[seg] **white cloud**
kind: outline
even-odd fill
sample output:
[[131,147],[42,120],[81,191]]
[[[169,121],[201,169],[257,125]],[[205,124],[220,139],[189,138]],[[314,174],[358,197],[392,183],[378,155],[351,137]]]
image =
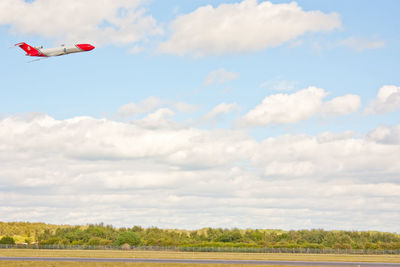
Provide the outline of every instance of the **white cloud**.
[[[399,166],[392,166],[393,162],[382,156],[391,154],[396,155],[400,152],[398,144],[388,145],[376,142],[370,138],[362,139],[354,138],[352,132],[340,134],[323,133],[321,136],[299,135],[286,135],[265,139],[262,143],[260,153],[256,154],[253,158],[254,163],[267,169],[264,175],[271,176],[280,176],[290,178],[297,176],[310,177],[315,177],[312,179],[325,179],[330,176],[333,179],[348,179],[348,177],[352,177],[361,181],[377,182],[382,179],[380,182],[398,182],[395,174],[400,170]],[[377,175],[378,169],[384,173]]]
[[250,126],[258,126],[272,124],[292,123],[311,118],[316,115],[322,115],[335,116],[349,114],[357,111],[361,104],[361,98],[357,95],[347,95],[335,98],[327,102],[323,102],[323,99],[329,94],[321,88],[311,87],[290,94],[274,94],[267,97],[258,105],[242,117],[240,124]]
[[323,143],[334,141],[349,139],[351,139],[354,135],[354,131],[346,131],[342,133],[323,132],[318,135],[318,142]]
[[223,68],[216,70],[209,73],[206,78],[204,82],[205,87],[206,86],[211,85],[215,85],[213,84],[219,85],[233,80],[238,78],[240,76],[238,73],[230,72],[227,71]]
[[308,175],[312,175],[314,171],[314,167],[312,163],[308,161],[288,162],[274,161],[272,161],[267,164],[264,171],[264,174],[268,176],[287,176],[294,177]]
[[267,88],[271,90],[278,91],[290,91],[294,89],[297,83],[298,82],[292,81],[282,80],[278,78],[276,79],[270,80],[262,83],[260,86],[260,88]]
[[221,115],[224,114],[230,113],[232,111],[239,108],[239,106],[235,103],[228,103],[230,104],[225,103],[221,103],[213,108],[210,112],[207,113],[204,117],[205,120],[214,120]]
[[322,105],[322,100],[327,94],[322,88],[310,87],[291,94],[276,94],[266,97],[261,103],[251,110],[242,118],[244,123],[251,126],[262,125],[286,123],[296,122],[302,120],[312,117],[319,109]]
[[380,88],[376,99],[366,108],[365,112],[369,114],[379,114],[392,112],[400,109],[400,87],[392,85],[386,85]]
[[124,105],[119,108],[117,112],[117,117],[124,118],[139,114],[146,113],[150,112],[157,108],[162,106],[163,105],[167,103],[161,99],[157,97],[152,96],[147,98],[141,102],[137,104],[133,102]]
[[385,46],[385,42],[383,40],[373,39],[365,39],[353,37],[352,37],[339,41],[337,45],[341,46],[345,46],[360,52],[366,50],[370,50],[375,49],[382,48]]
[[131,102],[120,107],[116,113],[116,118],[128,118],[137,115],[148,113],[153,111],[162,107],[172,109],[181,112],[186,113],[190,113],[196,111],[199,107],[196,105],[178,101],[177,102],[158,98],[158,97],[151,96],[145,99],[138,103]]
[[198,106],[196,105],[191,104],[182,102],[177,102],[172,105],[174,109],[175,109],[180,112],[186,113],[190,113],[195,111],[198,110]]
[[163,128],[173,127],[174,125],[173,121],[169,118],[175,115],[175,113],[171,110],[167,108],[161,108],[152,113],[148,114],[147,116],[142,119],[138,120],[136,120],[136,123],[141,125],[142,127],[146,128],[150,128],[154,129]]
[[0,2],[0,25],[10,25],[12,31],[17,33],[38,35],[61,42],[90,42],[96,45],[109,44],[130,44],[145,40],[149,36],[163,33],[161,29],[157,24],[156,20],[150,15],[146,14],[146,10],[141,6],[147,1],[141,0],[106,0],[102,1],[90,0],[83,1],[77,0],[64,1],[62,0],[36,0],[30,3],[20,0],[4,0]]
[[400,125],[399,125],[395,127],[387,126],[380,126],[369,133],[368,136],[370,139],[376,142],[387,144],[396,144],[400,145]]
[[[400,157],[399,126],[374,129],[366,138],[355,138],[352,132],[338,133],[325,132],[319,135],[285,135],[268,138],[259,142],[242,131],[234,130],[204,130],[188,127],[177,127],[171,119],[173,112],[167,109],[159,109],[143,119],[127,123],[88,117],[78,117],[65,120],[57,120],[46,115],[10,116],[0,120],[0,212],[3,221],[43,221],[51,223],[83,224],[103,221],[118,226],[140,225],[173,228],[228,227],[275,228],[296,229],[313,228],[367,230],[400,231],[399,224],[400,186],[398,181],[400,166],[397,161]],[[167,119],[171,122],[154,128],[143,122],[162,122]]]
[[337,97],[325,103],[322,109],[322,111],[325,115],[332,116],[343,115],[353,113],[357,111],[360,108],[361,104],[361,97],[358,95],[349,94],[343,96]]
[[158,47],[161,52],[179,55],[190,54],[197,56],[202,56],[212,54],[221,54],[256,51],[277,46],[294,39],[308,32],[318,32],[335,30],[341,26],[341,20],[336,13],[326,14],[320,11],[304,11],[294,2],[287,4],[275,4],[265,1],[259,3],[255,0],[244,0],[240,3],[228,4],[222,4],[215,8],[209,5],[201,7],[191,13],[180,16],[169,25],[173,35]]

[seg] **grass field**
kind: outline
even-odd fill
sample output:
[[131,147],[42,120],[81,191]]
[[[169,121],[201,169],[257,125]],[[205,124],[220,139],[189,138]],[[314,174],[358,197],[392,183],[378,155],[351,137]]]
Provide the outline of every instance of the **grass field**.
[[[0,256],[19,257],[74,257],[97,258],[158,258],[181,259],[218,259],[241,260],[269,260],[302,261],[325,261],[370,262],[400,263],[400,255],[354,255],[332,254],[271,254],[265,253],[228,253],[206,252],[182,252],[160,251],[126,251],[104,250],[45,250],[23,249],[0,249]],[[140,265],[128,265],[131,266],[142,266]],[[24,267],[29,265],[20,265]],[[89,266],[97,266],[95,265],[86,265]],[[99,265],[102,266],[109,266],[107,265]],[[171,266],[169,265],[161,265],[164,266]]]
[[[184,264],[170,263],[166,264],[162,263],[81,263],[80,261],[79,266],[88,267],[112,267],[116,266],[121,267],[173,267],[175,266],[180,267],[189,267],[194,265],[192,264]],[[5,261],[0,263],[2,267],[26,267],[30,266],[39,267],[57,267],[61,266],[72,267],[78,266],[76,262],[35,262],[31,261],[23,262],[19,262]],[[195,266],[204,267],[226,267],[226,264],[195,264]],[[234,267],[248,267],[249,265],[239,265],[235,264]],[[274,267],[286,267],[283,265],[274,265]],[[266,265],[250,265],[255,267],[265,266]]]

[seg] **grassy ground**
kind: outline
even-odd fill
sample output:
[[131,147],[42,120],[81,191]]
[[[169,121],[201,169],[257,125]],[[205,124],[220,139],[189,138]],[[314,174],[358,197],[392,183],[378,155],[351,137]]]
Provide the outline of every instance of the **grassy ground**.
[[[156,263],[86,263],[80,262],[78,266],[89,267],[112,267],[116,266],[121,267],[189,267],[193,266],[204,267],[226,267],[229,265],[223,264],[182,264],[172,263],[168,264]],[[2,267],[32,267],[30,266],[37,267],[75,267],[79,263],[73,262],[37,262],[29,261],[25,262],[21,262],[3,261],[5,262],[0,262]],[[235,264],[234,267],[248,267],[249,265],[239,265]],[[274,267],[286,267],[283,265],[274,265]],[[264,266],[266,265],[250,265],[256,267]]]
[[228,253],[206,252],[181,252],[159,251],[126,251],[104,250],[44,250],[22,249],[0,249],[0,256],[17,257],[77,257],[100,258],[159,258],[182,259],[218,259],[241,260],[269,260],[302,261],[333,261],[364,262],[377,262],[400,263],[400,255],[359,255],[325,254],[288,254],[248,253]]

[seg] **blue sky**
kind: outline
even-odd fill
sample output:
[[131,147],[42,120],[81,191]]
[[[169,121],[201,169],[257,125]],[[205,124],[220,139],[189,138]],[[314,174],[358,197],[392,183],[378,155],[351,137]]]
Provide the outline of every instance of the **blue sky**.
[[[9,200],[28,193],[33,201],[1,201],[0,216],[4,220],[21,220],[76,224],[104,221],[118,226],[134,224],[175,228],[226,227],[280,228],[289,229],[314,228],[399,231],[400,171],[397,162],[400,155],[400,98],[398,13],[400,9],[399,1],[270,1],[188,1],[180,0],[158,1],[106,1],[102,4],[76,1],[58,2],[52,7],[45,1],[5,0],[0,5],[1,74],[0,91],[0,153],[4,172],[0,177],[0,189]],[[97,47],[93,51],[27,63],[30,59],[18,48],[7,48],[20,41],[50,47],[62,44],[89,42]],[[73,195],[72,207],[64,207],[61,201]],[[348,201],[354,203],[354,210],[348,208]],[[41,197],[38,192],[49,192]],[[193,206],[199,215],[193,214]]]

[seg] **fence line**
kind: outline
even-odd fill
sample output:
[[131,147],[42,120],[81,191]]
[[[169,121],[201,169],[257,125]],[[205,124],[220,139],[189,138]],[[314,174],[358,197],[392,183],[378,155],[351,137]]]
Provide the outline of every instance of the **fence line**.
[[119,250],[142,251],[164,251],[187,252],[221,252],[244,253],[293,253],[316,254],[395,254],[400,255],[400,250],[390,250],[382,249],[384,250],[356,249],[334,249],[326,248],[322,249],[318,248],[278,248],[234,247],[194,247],[190,246],[186,247],[182,246],[177,247],[173,246],[168,247],[162,246],[138,246],[134,247],[120,246],[105,246],[83,245],[31,245],[17,244],[13,245],[7,244],[0,244],[0,249],[50,249],[61,250],[65,249],[70,250]]

